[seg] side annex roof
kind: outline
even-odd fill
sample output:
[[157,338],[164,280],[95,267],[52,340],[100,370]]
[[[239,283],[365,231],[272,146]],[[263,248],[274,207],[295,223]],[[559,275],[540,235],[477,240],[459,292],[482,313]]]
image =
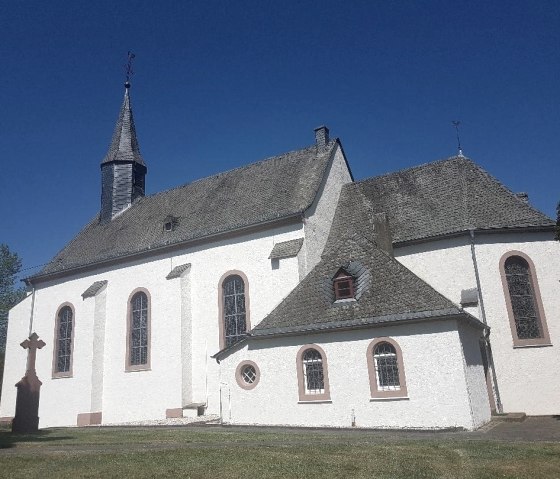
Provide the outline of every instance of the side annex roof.
[[552,229],[555,223],[545,215],[518,197],[488,173],[468,158],[459,156],[430,163],[388,174],[367,179],[343,187],[358,190],[369,202],[372,213],[383,213],[387,215],[394,244],[409,242],[445,235],[454,234],[472,229],[485,230],[495,230],[517,228]]

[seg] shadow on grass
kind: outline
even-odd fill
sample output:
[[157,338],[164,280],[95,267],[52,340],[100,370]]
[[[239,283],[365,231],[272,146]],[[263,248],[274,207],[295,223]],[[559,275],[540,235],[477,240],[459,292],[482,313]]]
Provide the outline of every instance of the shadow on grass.
[[36,433],[24,434],[12,433],[10,429],[6,428],[0,428],[0,449],[5,449],[14,447],[19,443],[41,443],[71,439],[71,436],[53,436],[53,431],[40,431]]

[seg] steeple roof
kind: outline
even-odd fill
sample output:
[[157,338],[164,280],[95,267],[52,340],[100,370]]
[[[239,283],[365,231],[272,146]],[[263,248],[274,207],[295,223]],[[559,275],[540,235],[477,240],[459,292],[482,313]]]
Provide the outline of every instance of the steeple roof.
[[101,164],[117,161],[135,162],[141,165],[146,166],[140,153],[129,96],[130,82],[125,83],[125,92],[124,99],[115,128],[109,149],[107,154],[102,161]]

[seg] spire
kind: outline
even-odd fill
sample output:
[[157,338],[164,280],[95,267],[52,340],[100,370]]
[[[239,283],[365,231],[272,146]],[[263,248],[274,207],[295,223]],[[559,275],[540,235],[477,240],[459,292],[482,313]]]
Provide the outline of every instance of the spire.
[[109,221],[132,205],[135,201],[145,195],[145,177],[147,169],[140,152],[135,128],[129,94],[130,86],[130,76],[132,72],[132,61],[134,54],[128,52],[128,63],[126,72],[125,93],[124,99],[115,128],[108,152],[101,163],[101,201],[100,222],[104,223]]
[[134,162],[139,164],[145,166],[144,160],[141,156],[135,128],[129,93],[130,87],[129,80],[125,84],[125,92],[124,99],[115,128],[108,152],[100,164],[103,164],[115,161],[121,161]]

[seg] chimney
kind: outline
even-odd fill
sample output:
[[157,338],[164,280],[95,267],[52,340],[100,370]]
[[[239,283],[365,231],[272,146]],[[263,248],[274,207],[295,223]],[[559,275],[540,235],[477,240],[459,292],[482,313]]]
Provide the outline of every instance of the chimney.
[[329,140],[329,129],[325,126],[321,126],[316,128],[315,129],[315,135],[316,145],[320,147],[322,146],[326,146],[328,144]]

